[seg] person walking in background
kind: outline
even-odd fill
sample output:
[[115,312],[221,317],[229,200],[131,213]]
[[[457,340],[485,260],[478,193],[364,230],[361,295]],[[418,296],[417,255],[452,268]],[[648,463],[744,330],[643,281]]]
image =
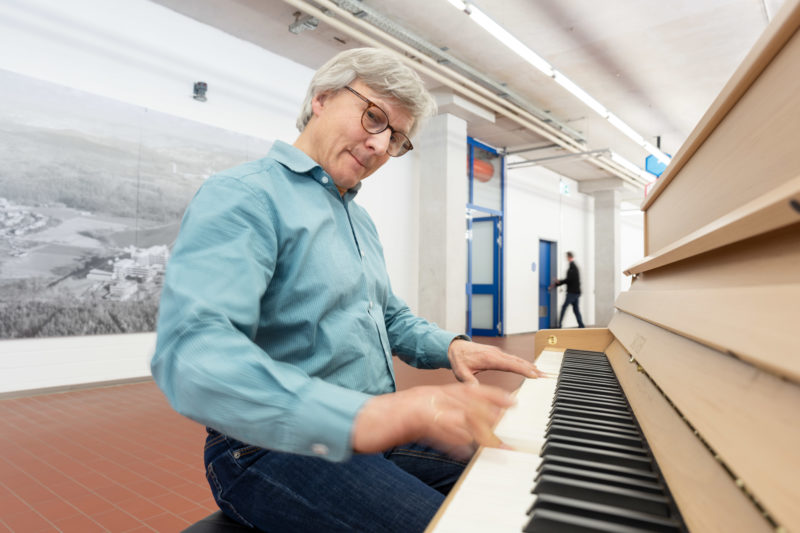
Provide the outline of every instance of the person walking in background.
[[566,284],[567,288],[567,295],[561,310],[558,325],[559,328],[563,327],[563,320],[565,312],[568,306],[572,305],[573,311],[578,322],[579,328],[585,328],[579,308],[579,298],[581,294],[580,281],[580,276],[578,268],[574,261],[574,255],[570,250],[566,254],[569,265],[565,279],[555,280],[551,284],[549,288]]

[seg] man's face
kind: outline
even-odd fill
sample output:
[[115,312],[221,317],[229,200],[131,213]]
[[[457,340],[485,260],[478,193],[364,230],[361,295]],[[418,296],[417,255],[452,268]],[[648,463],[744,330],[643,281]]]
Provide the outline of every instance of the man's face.
[[[341,193],[348,190],[382,166],[390,157],[387,152],[391,131],[390,127],[379,134],[370,134],[362,127],[361,118],[368,104],[349,91],[345,89],[318,95],[312,100],[313,117],[306,128],[311,128],[311,143],[305,146],[305,151],[330,174]],[[383,98],[359,80],[354,80],[349,86],[381,108],[388,116],[391,127],[396,131],[407,134],[414,123],[412,115],[395,100]]]

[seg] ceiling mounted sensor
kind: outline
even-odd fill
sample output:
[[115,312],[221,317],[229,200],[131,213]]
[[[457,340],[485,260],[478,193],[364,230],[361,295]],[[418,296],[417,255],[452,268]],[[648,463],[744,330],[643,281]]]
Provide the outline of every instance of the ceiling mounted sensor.
[[294,34],[299,34],[306,30],[312,30],[316,29],[320,20],[310,15],[303,15],[301,11],[297,11],[293,13],[295,21],[288,26],[289,31]]
[[206,95],[207,87],[207,83],[199,81],[194,83],[193,92],[193,98],[198,101],[203,102],[207,101]]

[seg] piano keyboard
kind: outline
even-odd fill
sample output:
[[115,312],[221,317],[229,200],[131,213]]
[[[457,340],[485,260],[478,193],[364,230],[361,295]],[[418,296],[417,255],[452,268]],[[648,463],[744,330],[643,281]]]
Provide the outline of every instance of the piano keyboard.
[[536,364],[549,377],[525,381],[517,394],[517,404],[508,410],[496,427],[496,435],[515,450],[482,448],[429,529],[428,533],[605,531],[616,532],[652,531],[679,532],[686,529],[659,473],[626,399],[604,354],[568,350],[564,352],[543,351]]

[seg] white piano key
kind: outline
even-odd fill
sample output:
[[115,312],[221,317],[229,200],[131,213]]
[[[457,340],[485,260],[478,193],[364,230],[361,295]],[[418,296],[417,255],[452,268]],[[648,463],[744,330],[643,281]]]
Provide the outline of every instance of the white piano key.
[[525,380],[516,395],[517,403],[506,411],[495,429],[495,433],[503,442],[516,450],[531,453],[538,455],[544,442],[544,435],[555,390],[563,352],[556,352],[544,351],[537,362],[537,367],[541,370],[548,373],[547,377]]
[[529,519],[526,514],[535,499],[535,495],[531,494],[535,475],[540,459],[537,455],[517,451],[493,448],[482,448],[479,455],[473,463],[466,478],[462,481],[457,496],[450,501],[444,512],[429,533],[519,533]]
[[425,533],[519,533],[529,520],[527,512],[537,497],[531,493],[536,472],[541,460],[539,455],[564,352],[544,351],[536,362],[538,368],[547,373],[548,377],[525,380],[516,395],[517,403],[506,411],[495,429],[496,436],[515,449],[481,448],[457,490],[446,503],[446,507],[436,522],[428,527]]

